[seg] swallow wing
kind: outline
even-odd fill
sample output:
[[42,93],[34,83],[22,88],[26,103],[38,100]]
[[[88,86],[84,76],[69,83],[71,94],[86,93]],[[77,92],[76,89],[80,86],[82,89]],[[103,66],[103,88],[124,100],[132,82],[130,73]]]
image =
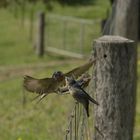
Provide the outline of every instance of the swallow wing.
[[75,68],[67,73],[66,72],[65,76],[70,77],[74,77],[76,79],[86,72],[88,69],[89,71],[89,69],[95,61],[89,61],[83,65],[76,68]]
[[37,79],[34,78],[26,75],[25,77],[24,75],[23,87],[24,85],[24,87],[27,91],[39,93],[39,94],[48,93],[52,91],[53,93],[53,89],[50,89],[50,87],[52,84],[52,82],[55,87],[54,79],[51,78]]

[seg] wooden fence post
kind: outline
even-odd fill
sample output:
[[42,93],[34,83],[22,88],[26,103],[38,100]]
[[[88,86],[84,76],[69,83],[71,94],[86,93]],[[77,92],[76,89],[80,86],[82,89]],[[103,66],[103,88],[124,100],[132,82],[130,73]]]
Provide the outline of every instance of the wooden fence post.
[[130,39],[134,40],[137,45],[138,35],[138,24],[139,6],[139,0],[113,0],[112,13],[108,19],[105,25],[104,31],[103,34],[106,35],[118,35],[129,38]]
[[95,119],[95,140],[133,140],[133,131],[135,111],[135,105],[136,83],[136,53],[133,41],[119,36],[104,36],[95,41],[95,48],[94,57],[98,59],[95,65],[95,80],[94,78],[95,86],[95,96],[100,105],[94,108],[95,112],[94,111]]
[[42,57],[44,54],[44,42],[45,28],[45,13],[44,12],[40,12],[39,15],[38,21],[39,19],[38,23],[37,36],[37,37],[36,52],[39,57]]

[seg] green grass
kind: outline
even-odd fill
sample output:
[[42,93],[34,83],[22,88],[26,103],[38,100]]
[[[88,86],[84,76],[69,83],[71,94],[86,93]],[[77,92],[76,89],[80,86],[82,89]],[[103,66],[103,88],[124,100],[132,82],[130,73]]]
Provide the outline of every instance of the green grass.
[[[51,11],[47,11],[46,13],[56,14],[66,16],[71,16],[83,18],[90,19],[96,19],[105,18],[106,16],[107,9],[110,9],[110,5],[109,0],[103,0],[105,1],[99,0],[95,0],[93,4],[87,5],[78,5],[74,6],[66,5],[62,5],[56,2],[53,2],[52,5],[53,7]],[[44,5],[40,2],[37,3],[39,4],[34,5],[34,8],[33,8],[35,11],[39,11],[43,10],[42,11],[46,9]],[[32,6],[31,4],[26,4],[26,8],[25,6],[26,11],[25,16],[30,16],[30,12],[32,8]],[[18,11],[17,16],[19,17],[21,14],[22,13],[19,7],[17,7]],[[13,6],[15,5],[11,6],[12,11],[14,12],[15,6]]]
[[[91,49],[91,45],[94,38],[95,40],[98,36],[99,37],[101,31],[100,26],[100,22],[95,23],[91,24],[86,24],[70,20],[66,20],[54,19],[51,18],[51,20],[47,20],[46,33],[46,46],[52,46],[50,47],[60,48],[74,52],[81,53],[82,53],[87,56],[90,53]],[[65,26],[64,28],[62,27]],[[65,41],[64,39],[65,37]]]
[[[30,101],[34,96],[34,94],[26,92],[27,103],[24,107],[22,104],[22,95],[23,97],[22,88],[22,76],[25,74],[30,74],[36,77],[42,77],[49,76],[56,70],[61,70],[65,72],[72,68],[81,64],[85,61],[83,60],[78,60],[47,54],[42,58],[38,58],[35,54],[33,48],[32,42],[29,41],[29,30],[28,17],[26,22],[23,28],[20,22],[20,18],[14,20],[13,14],[3,9],[0,9],[0,15],[1,19],[0,26],[0,86],[0,136],[2,140],[52,140],[56,140],[63,139],[64,133],[67,123],[67,118],[71,110],[73,103],[73,99],[69,96],[59,96],[54,94],[50,95],[39,104]],[[57,4],[55,5],[54,10],[50,13],[55,13],[63,15],[67,15],[85,18],[96,18],[105,17],[105,11],[109,5],[105,0],[98,0],[94,3],[98,5],[73,7],[71,6],[67,7],[63,7]],[[139,77],[138,80],[137,102],[136,117],[136,122],[134,136],[135,140],[139,140],[140,138],[140,88],[140,82]],[[140,63],[138,66],[138,77],[140,76]],[[89,48],[91,42],[87,41]],[[39,67],[41,63],[44,67]]]
[[74,6],[63,6],[57,3],[54,4],[56,5],[53,9],[51,13],[56,13],[62,15],[69,16],[73,16],[83,18],[92,19],[96,19],[97,17],[97,19],[106,17],[106,11],[110,6],[109,1],[107,0],[101,1],[103,0],[95,0],[94,4],[92,5],[88,5],[84,6],[86,5],[80,6],[82,5]]
[[[101,35],[101,19],[105,18],[106,16],[106,12],[110,5],[109,6],[109,1],[107,1],[95,0],[95,3],[92,5],[80,6],[63,6],[57,3],[54,3],[55,6],[54,7],[52,11],[48,12],[46,12],[46,24],[47,22],[46,31],[46,41],[48,46],[52,46],[56,48],[64,48],[64,46],[66,50],[70,50],[78,53],[82,53],[85,55],[89,54],[90,50],[91,50],[91,46],[93,39],[95,39]],[[65,16],[76,17],[79,19],[83,18],[86,19],[95,20],[93,21],[98,20],[98,22],[91,24],[84,24],[81,22],[76,22],[72,20],[64,19],[63,20],[55,18],[48,18],[47,15],[49,14],[55,14]],[[65,38],[65,41],[61,39],[61,38]],[[64,30],[66,31],[64,34]],[[65,28],[62,27],[66,26],[65,27]],[[82,50],[81,48],[82,45]]]
[[[98,23],[90,24],[82,24],[79,22],[75,22],[71,20],[65,21],[66,26],[63,30],[64,23],[63,20],[55,19],[51,19],[51,21],[48,17],[48,14],[55,14],[65,16],[71,16],[79,18],[79,19],[84,18],[92,20],[98,20],[106,17],[106,12],[110,5],[108,0],[103,1],[99,0],[95,0],[94,4],[92,5],[87,5],[67,6],[63,6],[57,3],[56,2],[52,4],[54,6],[52,11],[46,12],[46,24],[47,24],[45,32],[46,38],[45,37],[46,42],[46,46],[58,48],[64,48],[64,46],[66,50],[70,50],[73,52],[83,53],[85,55],[89,54],[90,50],[91,50],[91,46],[93,39],[95,39],[100,36],[101,32],[101,28],[100,27],[101,21],[96,22]],[[30,16],[29,14],[31,10],[31,5],[27,5],[26,10],[27,8],[27,12],[25,14],[26,17],[28,17],[28,23],[30,26]],[[43,10],[44,8],[41,3],[37,3],[34,9],[37,13],[39,8]],[[17,15],[21,17],[21,11],[18,10],[18,14]],[[65,41],[60,38],[62,38],[66,37]],[[83,37],[81,33],[85,35]],[[66,32],[64,33],[64,29]],[[84,28],[83,30],[81,29]],[[83,40],[82,42],[80,41]],[[66,46],[63,45],[65,44]],[[82,50],[81,48],[82,45]]]
[[[1,36],[0,41],[0,53],[1,51],[0,60],[0,79],[7,77],[2,81],[0,83],[0,107],[1,105],[0,114],[0,133],[1,139],[6,140],[37,140],[41,139],[41,140],[45,139],[54,140],[59,138],[61,139],[63,138],[64,130],[68,114],[71,108],[71,98],[67,96],[67,100],[64,100],[64,97],[56,95],[51,95],[38,105],[34,102],[29,101],[35,96],[32,94],[26,93],[27,99],[27,104],[24,108],[22,105],[22,83],[23,77],[22,77],[25,73],[23,69],[26,69],[26,73],[29,74],[30,70],[30,66],[37,66],[41,64],[44,66],[43,68],[38,70],[33,67],[31,71],[31,75],[38,76],[38,77],[49,76],[56,70],[60,69],[66,71],[75,66],[82,61],[77,61],[73,66],[68,63],[70,61],[66,58],[59,56],[54,56],[46,55],[42,58],[38,58],[35,54],[31,44],[28,40],[28,26],[21,27],[19,19],[14,19],[13,15],[3,9],[0,9],[1,22],[0,23],[1,30],[0,35]],[[59,64],[62,60],[64,64]],[[19,71],[15,70],[19,68]],[[39,72],[35,74],[34,72]],[[65,106],[67,103],[67,107]],[[53,64],[50,66],[48,65]]]
[[[57,135],[61,136],[61,134],[63,131],[63,127],[61,127],[61,125],[66,123],[66,118],[61,116],[67,116],[70,107],[68,105],[66,109],[66,107],[62,104],[68,104],[68,100],[64,101],[62,97],[56,95],[48,96],[48,99],[45,99],[44,101],[37,105],[28,101],[26,106],[24,108],[22,105],[21,83],[21,79],[17,78],[17,79],[2,83],[1,83],[0,87],[1,91],[0,102],[2,108],[0,112],[1,117],[0,124],[1,122],[0,131],[1,139],[8,140],[9,138],[14,140],[20,138],[28,140],[35,139],[57,139]],[[55,135],[51,135],[55,133],[55,131],[59,133]]]

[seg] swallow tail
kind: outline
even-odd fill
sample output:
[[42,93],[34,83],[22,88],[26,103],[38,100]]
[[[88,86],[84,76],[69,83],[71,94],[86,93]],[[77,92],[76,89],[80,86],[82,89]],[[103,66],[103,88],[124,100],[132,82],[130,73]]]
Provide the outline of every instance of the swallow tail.
[[97,105],[99,105],[99,103],[89,96],[89,100],[93,103]]
[[89,100],[93,103],[97,105],[98,105],[100,104],[91,97],[90,96],[87,92],[82,89],[81,89],[86,95]]

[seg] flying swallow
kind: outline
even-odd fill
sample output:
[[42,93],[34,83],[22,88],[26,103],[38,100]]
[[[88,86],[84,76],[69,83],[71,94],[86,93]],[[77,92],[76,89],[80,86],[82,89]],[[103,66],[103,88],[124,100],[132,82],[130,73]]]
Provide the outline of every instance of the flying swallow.
[[[58,93],[58,89],[64,85],[65,85],[65,77],[74,77],[76,79],[86,72],[92,65],[94,62],[95,64],[95,60],[90,61],[92,60],[89,61],[83,65],[75,68],[70,71],[66,73],[64,73],[60,71],[54,72],[52,76],[52,77],[49,78],[49,77],[41,79],[37,79],[30,76],[26,75],[24,77],[23,85],[26,90],[30,92],[34,92],[38,94],[38,95],[41,99],[45,97],[47,95],[51,93]],[[85,82],[83,83],[87,83],[89,82]],[[80,81],[79,82],[80,84]]]

